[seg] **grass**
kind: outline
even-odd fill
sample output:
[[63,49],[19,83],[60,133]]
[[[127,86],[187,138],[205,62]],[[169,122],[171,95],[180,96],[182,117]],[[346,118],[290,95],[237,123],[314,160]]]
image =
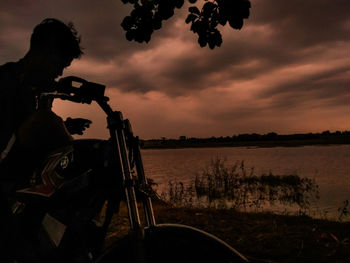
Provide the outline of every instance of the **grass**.
[[[241,212],[231,209],[197,208],[186,208],[180,207],[176,208],[161,202],[154,202],[154,207],[157,223],[178,223],[193,226],[213,234],[223,240],[242,253],[253,262],[340,262],[350,262],[350,222],[345,223],[314,219],[306,216],[294,216],[278,215],[270,213],[249,213]],[[121,209],[120,214],[114,217],[107,239],[107,244],[110,244],[128,233],[128,218],[125,204]]]
[[175,181],[170,181],[168,187],[167,191],[163,192],[162,199],[176,207],[182,207],[231,208],[243,210],[259,210],[267,206],[272,207],[276,206],[285,207],[293,207],[297,210],[299,214],[307,214],[310,208],[310,204],[317,201],[319,198],[318,186],[314,179],[302,178],[295,174],[285,175],[275,175],[271,173],[268,174],[256,175],[253,168],[248,170],[245,166],[243,162],[236,162],[233,166],[228,166],[225,160],[217,158],[212,160],[209,166],[202,170],[189,185]]
[[179,223],[194,226],[213,234],[217,236],[251,259],[258,259],[267,262],[350,262],[350,222],[346,223],[333,222],[324,220],[318,220],[305,216],[289,216],[266,213],[244,213],[233,210],[221,209],[209,209],[157,207],[156,211],[158,215],[158,223],[167,222]]

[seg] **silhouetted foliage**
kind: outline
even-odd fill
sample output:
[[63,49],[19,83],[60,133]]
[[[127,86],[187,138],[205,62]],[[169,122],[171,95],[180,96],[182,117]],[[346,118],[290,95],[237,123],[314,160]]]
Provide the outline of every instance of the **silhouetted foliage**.
[[[188,15],[185,21],[187,24],[191,23],[190,31],[198,35],[198,42],[201,47],[209,46],[213,50],[215,46],[220,47],[222,43],[222,37],[220,31],[216,28],[220,25],[224,26],[228,23],[232,28],[238,30],[243,27],[243,20],[249,18],[251,4],[249,0],[212,0],[214,1],[205,0],[201,10],[196,6],[190,6]],[[184,4],[184,0],[121,0],[125,4],[133,4],[133,9],[130,14],[123,19],[121,25],[126,32],[126,38],[130,41],[144,42],[148,43],[153,32],[161,28],[164,21],[172,17],[176,8],[181,9]],[[190,4],[195,4],[198,0],[189,0]]]

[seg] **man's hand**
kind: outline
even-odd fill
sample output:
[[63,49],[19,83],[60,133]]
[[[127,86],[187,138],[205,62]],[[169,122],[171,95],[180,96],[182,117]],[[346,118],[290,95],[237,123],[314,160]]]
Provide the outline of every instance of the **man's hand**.
[[74,135],[75,134],[82,135],[86,128],[90,128],[89,127],[92,122],[92,121],[82,118],[77,118],[71,119],[73,118],[68,117],[65,122],[65,125],[70,134]]

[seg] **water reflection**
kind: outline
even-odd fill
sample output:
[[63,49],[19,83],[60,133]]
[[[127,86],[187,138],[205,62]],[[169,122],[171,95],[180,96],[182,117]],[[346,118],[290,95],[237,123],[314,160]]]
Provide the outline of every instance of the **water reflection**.
[[186,183],[190,183],[201,170],[209,165],[211,159],[218,157],[223,159],[227,158],[227,164],[233,165],[235,162],[244,160],[246,167],[254,167],[255,175],[272,173],[280,175],[293,174],[314,179],[319,186],[320,198],[319,202],[313,206],[314,210],[320,215],[333,219],[339,215],[338,208],[341,207],[345,200],[350,200],[350,145],[341,145],[337,146],[316,146],[294,147],[256,148],[233,147],[231,148],[198,148],[154,150],[144,150],[142,151],[146,174],[153,179],[159,184],[157,190],[160,194],[167,187],[169,180],[176,180]]

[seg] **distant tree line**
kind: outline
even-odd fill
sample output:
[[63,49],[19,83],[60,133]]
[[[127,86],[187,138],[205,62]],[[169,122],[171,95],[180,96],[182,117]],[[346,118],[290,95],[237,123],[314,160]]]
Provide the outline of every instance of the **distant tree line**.
[[226,145],[230,146],[239,145],[258,145],[268,143],[284,144],[289,143],[292,147],[294,141],[297,145],[312,144],[333,144],[331,143],[339,144],[343,143],[346,144],[350,143],[350,131],[339,131],[331,132],[327,130],[319,133],[314,133],[282,134],[278,134],[275,132],[270,132],[265,134],[249,133],[230,136],[226,136],[203,138],[181,136],[177,139],[171,139],[164,137],[159,139],[143,140],[141,146],[152,147],[183,147],[202,146]]
[[[247,134],[249,133],[230,136],[225,136],[215,137],[213,136],[209,138],[198,138],[192,137],[188,138],[185,136],[181,136],[177,139],[180,141],[188,140],[191,141],[198,141],[196,140],[203,141],[264,141],[269,140],[267,141],[274,140],[303,140],[318,139],[323,137],[336,136],[350,136],[350,131],[339,131],[331,132],[327,130],[320,133],[306,133],[294,134],[282,135],[275,133],[277,132],[272,132],[264,134],[259,134],[255,133]],[[175,139],[168,139],[162,136],[161,140],[177,140]]]

